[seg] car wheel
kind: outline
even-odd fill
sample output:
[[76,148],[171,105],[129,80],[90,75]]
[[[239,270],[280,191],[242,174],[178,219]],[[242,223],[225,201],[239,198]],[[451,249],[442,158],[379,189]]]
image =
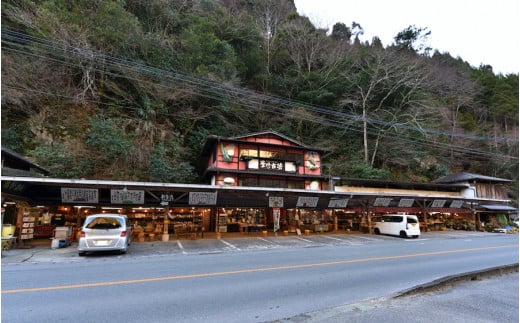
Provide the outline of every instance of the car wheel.
[[403,238],[407,238],[408,237],[405,231],[401,231],[400,234],[401,237]]
[[413,238],[416,239],[420,236],[418,235],[414,235]]
[[380,230],[377,228],[375,228],[374,231],[375,234],[378,235],[380,234]]

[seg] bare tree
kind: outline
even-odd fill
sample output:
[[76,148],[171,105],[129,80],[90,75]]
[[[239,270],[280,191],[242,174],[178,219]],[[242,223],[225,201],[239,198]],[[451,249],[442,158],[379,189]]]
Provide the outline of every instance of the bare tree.
[[326,50],[329,46],[329,39],[326,35],[326,30],[320,29],[316,29],[307,18],[303,17],[292,20],[284,26],[284,34],[282,40],[285,47],[289,53],[291,59],[296,66],[300,74],[309,72],[318,68],[325,55]]
[[[427,78],[427,74],[420,59],[414,56],[406,56],[391,50],[386,50],[374,48],[366,55],[362,56],[347,70],[343,73],[343,77],[352,85],[353,90],[341,101],[343,105],[352,110],[355,114],[360,115],[360,120],[362,125],[364,162],[373,166],[378,150],[380,140],[383,134],[391,130],[398,131],[411,126],[418,130],[421,126],[421,120],[424,116],[423,111],[424,103],[421,98],[420,94]],[[369,134],[373,134],[374,140],[371,157],[370,155]]]
[[[450,131],[449,142],[450,146],[462,144],[461,138],[455,135],[464,131],[464,126],[461,114],[463,110],[476,112],[477,107],[473,99],[479,91],[477,83],[470,77],[469,72],[464,69],[442,60],[442,57],[438,57],[430,62],[431,69],[432,73],[429,81],[431,90],[435,93],[440,100],[436,109],[440,118],[441,119],[437,122]],[[450,156],[453,164],[455,156],[453,150],[450,150]]]
[[279,29],[289,14],[296,11],[293,3],[286,0],[261,0],[259,1],[253,1],[254,5],[254,14],[257,27],[260,31],[263,37],[267,63],[266,68],[267,73],[270,74],[271,56],[274,49],[274,41]]

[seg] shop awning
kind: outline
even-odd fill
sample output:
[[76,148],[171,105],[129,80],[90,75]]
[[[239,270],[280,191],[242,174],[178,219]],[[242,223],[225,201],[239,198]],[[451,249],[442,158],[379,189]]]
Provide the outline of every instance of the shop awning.
[[[283,198],[283,208],[309,207],[311,199],[316,208],[321,209],[342,207],[337,200],[347,203],[347,209],[359,208],[365,210],[381,207],[396,207],[396,210],[412,212],[407,206],[423,208],[427,206],[429,211],[443,212],[445,206],[449,206],[458,201],[473,205],[480,203],[495,203],[490,207],[497,206],[500,202],[502,209],[508,201],[502,200],[463,197],[459,195],[422,194],[413,190],[409,192],[387,192],[383,191],[367,192],[361,187],[357,192],[354,187],[347,191],[329,191],[281,188],[236,186],[222,186],[199,184],[117,181],[77,179],[62,179],[42,177],[1,176],[3,198],[15,198],[26,201],[30,205],[60,205],[65,204],[86,206],[113,206],[128,207],[134,205],[161,207],[167,205],[171,207],[182,207],[200,205],[213,205],[217,207],[268,207],[271,197]],[[195,203],[189,197],[194,194],[198,196],[200,201]],[[456,207],[454,212],[459,213],[466,209]],[[437,199],[443,203],[435,203],[436,208],[431,206]],[[211,197],[211,203],[206,199]],[[216,193],[216,203],[214,198]]]
[[480,207],[490,211],[501,211],[514,212],[518,212],[518,209],[510,206],[504,205],[480,205]]

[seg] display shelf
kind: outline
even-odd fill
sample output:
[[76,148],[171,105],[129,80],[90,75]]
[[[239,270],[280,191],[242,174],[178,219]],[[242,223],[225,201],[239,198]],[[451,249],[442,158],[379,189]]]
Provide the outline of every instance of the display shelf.
[[35,210],[27,211],[23,213],[21,229],[20,234],[20,240],[29,240],[34,238],[34,234],[35,222],[36,219],[39,215],[39,209]]

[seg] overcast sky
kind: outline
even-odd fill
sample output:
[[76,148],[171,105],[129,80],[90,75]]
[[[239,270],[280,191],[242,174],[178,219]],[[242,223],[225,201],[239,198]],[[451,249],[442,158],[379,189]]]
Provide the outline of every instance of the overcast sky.
[[364,30],[364,35],[360,37],[362,41],[371,41],[374,36],[378,36],[385,46],[391,44],[398,33],[411,25],[421,28],[427,27],[431,33],[428,44],[431,48],[436,49],[443,53],[447,52],[454,57],[460,57],[475,67],[485,64],[492,66],[495,73],[519,73],[520,41],[520,0],[430,0],[426,1],[412,0],[294,0],[298,13],[310,18],[314,25],[332,30],[332,26],[337,22],[341,22],[350,27],[353,21],[359,23]]

